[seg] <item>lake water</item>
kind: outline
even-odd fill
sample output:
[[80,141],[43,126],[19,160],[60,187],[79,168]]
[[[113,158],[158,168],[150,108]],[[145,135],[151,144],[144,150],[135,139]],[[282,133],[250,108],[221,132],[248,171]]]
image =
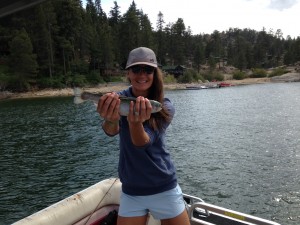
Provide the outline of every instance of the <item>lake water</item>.
[[[167,144],[177,168],[179,183],[185,193],[197,196],[210,203],[275,221],[284,225],[300,225],[300,83],[282,83],[280,84],[264,84],[232,87],[216,89],[167,91],[165,95],[172,100],[176,108],[176,115],[167,133]],[[103,179],[117,176],[118,148],[118,137],[110,138],[104,135],[100,127],[101,122],[93,104],[74,105],[70,97],[8,100],[0,102],[0,168],[1,172],[0,189],[0,225],[9,224],[77,192]]]

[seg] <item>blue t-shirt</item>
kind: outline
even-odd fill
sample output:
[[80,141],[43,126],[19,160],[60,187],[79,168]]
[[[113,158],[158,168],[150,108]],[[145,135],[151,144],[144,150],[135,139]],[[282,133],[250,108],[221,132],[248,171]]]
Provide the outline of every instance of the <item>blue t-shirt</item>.
[[[169,190],[177,186],[176,170],[165,144],[165,133],[166,129],[169,125],[169,123],[165,123],[162,130],[155,130],[145,123],[144,128],[150,138],[150,142],[144,146],[138,147],[133,144],[131,140],[129,128],[126,116],[121,116],[119,133],[120,139],[120,147],[119,166],[118,171],[120,179],[122,183],[122,191],[127,194],[136,196],[143,195],[150,195]],[[163,104],[170,113],[173,118],[175,110],[169,99],[165,98]],[[129,88],[118,93],[118,94],[130,97],[135,97],[132,95],[131,86]]]

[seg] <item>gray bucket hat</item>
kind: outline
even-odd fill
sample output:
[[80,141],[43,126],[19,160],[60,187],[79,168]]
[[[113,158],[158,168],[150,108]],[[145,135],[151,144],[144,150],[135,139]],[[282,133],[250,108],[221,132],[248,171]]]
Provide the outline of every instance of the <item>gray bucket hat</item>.
[[132,66],[140,64],[143,64],[151,66],[157,68],[157,62],[155,53],[151,49],[144,47],[140,47],[132,50],[129,54],[125,69],[127,69]]

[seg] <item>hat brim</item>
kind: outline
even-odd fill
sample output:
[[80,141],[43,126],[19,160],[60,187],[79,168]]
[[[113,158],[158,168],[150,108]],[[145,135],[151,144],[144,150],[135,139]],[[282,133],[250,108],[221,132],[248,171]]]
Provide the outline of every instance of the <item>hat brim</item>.
[[133,63],[125,67],[127,68],[124,69],[127,69],[131,67],[131,66],[138,65],[147,65],[151,66],[155,68],[157,68],[157,64],[146,62],[136,62],[134,63]]

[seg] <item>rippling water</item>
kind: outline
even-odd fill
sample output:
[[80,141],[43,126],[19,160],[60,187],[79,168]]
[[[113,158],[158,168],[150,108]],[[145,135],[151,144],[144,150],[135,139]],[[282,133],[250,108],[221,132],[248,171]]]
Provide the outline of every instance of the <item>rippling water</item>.
[[[176,108],[176,114],[167,136],[168,145],[176,165],[180,184],[184,192],[201,198],[208,202],[275,221],[285,225],[300,225],[300,83],[286,83],[284,84],[268,84],[241,86],[217,89],[168,91],[166,95],[172,100]],[[0,102],[0,168],[1,172],[0,189],[0,225],[9,224],[83,189],[103,179],[117,175],[118,149],[118,137],[109,138],[104,135],[100,127],[101,122],[92,104],[75,106],[70,97],[10,100]]]

